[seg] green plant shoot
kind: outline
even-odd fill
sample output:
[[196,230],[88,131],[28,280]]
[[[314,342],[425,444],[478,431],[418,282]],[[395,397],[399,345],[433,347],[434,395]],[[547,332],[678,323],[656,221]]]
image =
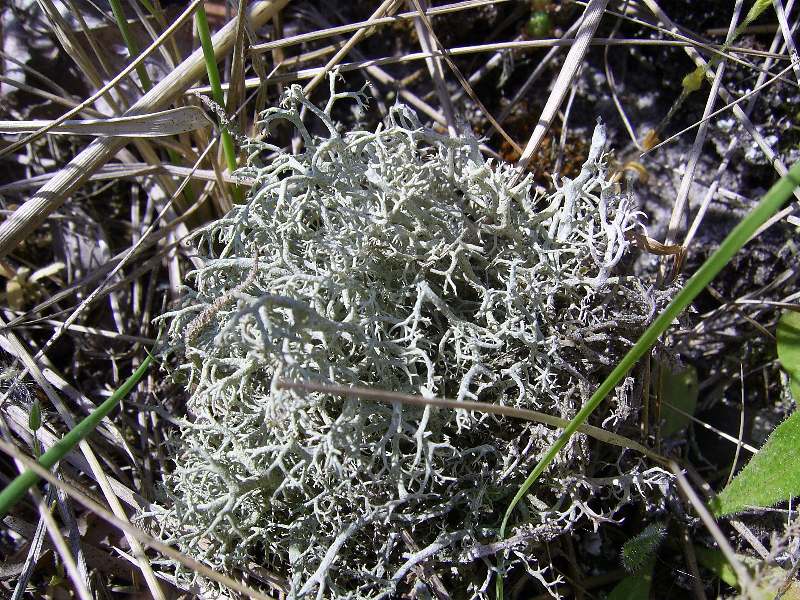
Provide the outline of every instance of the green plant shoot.
[[[204,6],[200,4],[195,15],[196,27],[203,51],[213,100],[220,106],[224,107],[225,103],[211,35]],[[223,152],[228,170],[232,173],[237,167],[236,153],[232,135],[223,127],[221,134]],[[237,202],[241,202],[241,191],[237,186],[234,190],[234,197]]]
[[[142,363],[130,377],[107,399],[71,430],[38,459],[38,463],[45,468],[50,469],[94,430],[97,426],[137,384],[147,371],[154,359],[149,354]],[[0,494],[0,518],[4,517],[29,489],[39,481],[40,477],[31,470],[26,470],[15,478]]]

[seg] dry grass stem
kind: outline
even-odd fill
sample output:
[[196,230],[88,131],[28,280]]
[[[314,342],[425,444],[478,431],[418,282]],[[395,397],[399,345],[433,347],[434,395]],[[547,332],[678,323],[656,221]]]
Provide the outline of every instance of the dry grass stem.
[[[4,257],[15,248],[18,243],[32,232],[47,216],[55,210],[97,169],[108,161],[113,154],[126,143],[122,138],[103,138],[93,142],[60,171],[9,218],[0,225],[0,258]],[[193,83],[204,74],[205,68],[202,49],[198,49],[183,61],[179,67],[160,82],[126,111],[125,115],[135,115],[162,109],[174,101]],[[249,8],[249,17],[254,26],[259,26],[272,18],[277,11],[283,8],[289,0],[267,0],[257,2]],[[235,40],[236,25],[234,21],[229,23],[213,37],[215,52],[218,58],[230,51]]]
[[540,146],[555,117],[558,110],[584,59],[590,43],[599,24],[606,7],[608,0],[590,0],[585,9],[581,23],[575,35],[574,43],[572,44],[535,127],[525,148],[517,162],[517,166],[522,170],[527,168]]

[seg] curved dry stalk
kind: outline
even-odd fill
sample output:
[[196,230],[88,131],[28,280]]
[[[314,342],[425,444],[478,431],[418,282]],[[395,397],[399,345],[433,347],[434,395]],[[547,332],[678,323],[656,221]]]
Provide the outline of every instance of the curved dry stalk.
[[[510,406],[463,400],[418,396],[403,393],[364,387],[336,385],[323,383],[278,381],[276,388],[305,392],[316,392],[380,402],[389,404],[398,403],[420,407],[430,406],[455,410],[464,410],[510,417],[544,424],[563,429],[569,424],[569,420],[537,411]],[[584,424],[577,430],[590,437],[611,445],[634,450],[663,465],[668,464],[668,459],[627,437],[593,426]]]
[[[0,258],[5,257],[51,213],[59,208],[70,194],[74,192],[86,179],[113,156],[127,141],[119,138],[104,138],[95,140],[58,173],[0,226]],[[146,113],[166,107],[181,95],[190,85],[204,74],[205,68],[202,49],[197,49],[172,72],[133,105],[125,114],[130,115]],[[257,27],[272,18],[277,11],[287,4],[289,0],[263,0],[252,5],[249,12],[250,21]],[[229,23],[213,37],[215,54],[218,58],[230,51],[235,40],[236,20]]]

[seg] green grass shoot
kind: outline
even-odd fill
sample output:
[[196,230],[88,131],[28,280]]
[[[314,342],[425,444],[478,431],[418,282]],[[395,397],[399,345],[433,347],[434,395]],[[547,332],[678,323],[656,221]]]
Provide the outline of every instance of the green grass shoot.
[[[201,3],[195,14],[196,27],[201,43],[205,60],[212,98],[220,107],[225,107],[225,102],[221,85],[221,81],[205,10]],[[237,167],[236,151],[232,137],[223,125],[221,135],[223,152],[228,170],[232,173]],[[234,187],[233,195],[236,202],[241,202],[242,193],[238,187]]]
[[[138,57],[140,52],[136,41],[131,32],[121,4],[120,0],[110,0],[111,7],[118,27],[128,50],[131,59]],[[145,65],[143,63],[136,66],[136,71],[139,76],[142,86],[146,92],[152,88],[152,82],[147,73]]]
[[[154,359],[149,354],[136,370],[112,395],[81,421],[60,440],[38,458],[38,462],[42,467],[50,469],[92,432],[98,425],[138,383],[147,371]],[[27,490],[38,482],[41,478],[31,470],[26,470],[15,478],[0,494],[0,518],[4,517],[16,503],[23,497]]]

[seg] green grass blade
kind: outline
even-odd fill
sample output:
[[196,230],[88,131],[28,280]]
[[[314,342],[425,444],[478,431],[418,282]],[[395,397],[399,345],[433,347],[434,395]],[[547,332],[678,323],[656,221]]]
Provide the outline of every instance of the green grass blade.
[[[765,222],[779,210],[800,184],[800,160],[765,195],[756,207],[732,230],[719,247],[687,282],[685,286],[649,327],[602,383],[588,401],[571,421],[545,455],[537,464],[519,489],[506,510],[500,529],[500,539],[505,538],[506,527],[515,507],[572,436],[606,397],[619,383],[627,373],[649,350],[656,341],[670,326],[676,318],[716,276]],[[496,589],[498,598],[502,598],[502,574],[498,574]]]
[[[119,29],[125,42],[132,60],[139,56],[140,51],[136,42],[129,29],[120,0],[110,0],[112,10]],[[145,92],[150,91],[153,85],[148,75],[144,64],[139,64],[136,69]],[[167,148],[167,153],[172,163],[177,165],[183,164],[180,158],[173,148]],[[194,201],[194,193],[191,186],[185,190],[183,194],[190,206]],[[153,15],[154,11],[153,6],[148,3],[144,5]]]
[[[211,92],[213,100],[221,107],[226,106],[221,86],[221,82],[206,14],[202,3],[195,14],[196,25],[204,55]],[[237,160],[233,140],[229,132],[223,128],[221,135],[223,152],[228,170],[232,173],[237,167]],[[241,192],[237,186],[234,190],[234,197],[237,202],[241,202]]]
[[[140,52],[137,44],[130,31],[120,0],[110,0],[111,7],[118,27],[129,52],[130,58],[133,60],[138,57]],[[146,92],[152,88],[152,82],[149,77],[144,64],[139,64],[136,69],[143,87]]]
[[[45,468],[50,469],[94,430],[97,426],[138,383],[153,362],[153,358],[149,354],[142,363],[130,377],[105,401],[100,405],[38,459],[38,463]],[[18,501],[23,497],[27,490],[38,482],[40,477],[31,470],[26,470],[15,478],[0,494],[0,520],[6,515],[14,505]]]

